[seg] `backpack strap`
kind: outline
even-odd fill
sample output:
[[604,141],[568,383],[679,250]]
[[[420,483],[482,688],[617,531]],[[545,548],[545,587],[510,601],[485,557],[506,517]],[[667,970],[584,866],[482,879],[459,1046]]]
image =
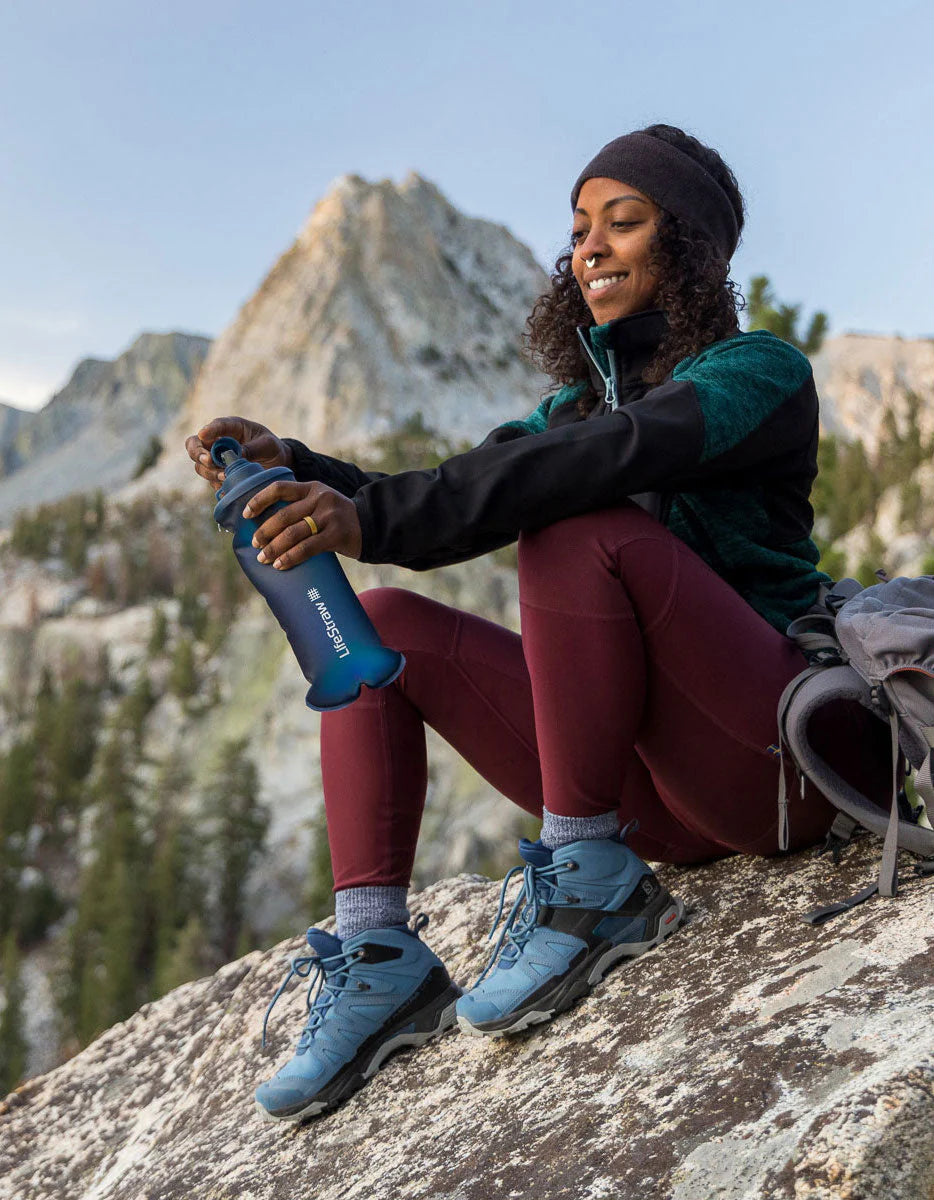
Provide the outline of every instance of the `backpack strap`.
[[885,837],[878,884],[879,894],[886,897],[893,897],[897,894],[898,876],[897,856],[899,841],[900,816],[898,802],[898,771],[901,760],[901,752],[898,736],[898,716],[893,707],[889,715],[891,738],[892,772],[892,802]]
[[[922,764],[915,773],[914,777],[915,791],[923,802],[929,820],[934,814],[934,748],[928,750],[928,752]],[[929,738],[931,738],[931,733],[926,731]]]
[[825,842],[818,852],[819,857],[829,852],[835,864],[840,864],[843,850],[848,846],[858,825],[856,821],[844,812],[837,812],[825,838]]
[[[855,699],[878,715],[878,708],[873,706],[870,686],[851,666],[836,666],[819,670],[799,688],[791,698],[783,725],[785,743],[805,777],[813,782],[832,804],[852,818],[860,825],[884,837],[891,826],[891,812],[887,814],[834,770],[814,749],[807,736],[808,723],[812,714],[823,705],[837,699]],[[934,854],[934,831],[898,818],[897,786],[895,790],[896,833],[898,846],[923,856]],[[893,761],[893,772],[896,779],[899,760]]]
[[[803,915],[802,919],[813,925],[821,924],[840,913],[850,910],[877,894],[886,897],[894,897],[897,893],[898,879],[897,858],[900,824],[898,802],[898,769],[902,758],[898,738],[898,721],[896,713],[892,711],[889,720],[891,732],[892,766],[892,782],[893,788],[892,805],[887,826],[879,876],[876,882],[841,901],[821,907]],[[842,815],[845,821],[850,819],[843,814],[838,814],[838,821]]]
[[[785,750],[787,742],[787,727],[788,713],[794,699],[805,684],[822,673],[826,668],[820,665],[811,665],[793,678],[784,689],[778,704],[778,745],[779,753],[778,828],[779,850],[786,851],[789,845],[788,800],[785,770]],[[801,781],[802,795],[804,789],[805,777],[795,763]]]
[[853,908],[869,899],[878,892],[878,881],[846,899],[829,905],[823,906],[803,915],[802,919],[808,923],[814,925],[822,924],[830,918]]

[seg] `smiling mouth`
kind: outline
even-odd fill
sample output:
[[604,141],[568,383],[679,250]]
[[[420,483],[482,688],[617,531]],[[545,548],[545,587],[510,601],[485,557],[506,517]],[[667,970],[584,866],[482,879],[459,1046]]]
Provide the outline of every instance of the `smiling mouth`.
[[603,291],[628,277],[628,273],[602,277],[598,279],[589,281],[588,285],[588,289],[591,293]]

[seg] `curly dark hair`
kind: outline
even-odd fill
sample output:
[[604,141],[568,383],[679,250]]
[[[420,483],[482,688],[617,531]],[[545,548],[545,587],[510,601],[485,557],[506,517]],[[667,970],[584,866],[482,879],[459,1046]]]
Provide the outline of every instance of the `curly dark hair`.
[[[658,385],[677,362],[700,351],[702,347],[738,332],[737,312],[746,306],[738,285],[728,277],[729,265],[712,241],[688,223],[662,208],[652,242],[650,263],[660,279],[657,306],[665,311],[670,328],[641,375],[644,382]],[[584,380],[588,385],[576,403],[584,417],[598,401],[590,382],[587,366],[576,332],[576,326],[593,326],[594,320],[571,269],[573,246],[569,244],[557,259],[551,278],[552,289],[538,299],[527,321],[523,340],[528,359],[560,386]],[[719,154],[676,126],[655,124],[638,131],[664,140],[695,159],[717,180],[731,202],[740,234],[744,225],[745,203],[733,173]]]

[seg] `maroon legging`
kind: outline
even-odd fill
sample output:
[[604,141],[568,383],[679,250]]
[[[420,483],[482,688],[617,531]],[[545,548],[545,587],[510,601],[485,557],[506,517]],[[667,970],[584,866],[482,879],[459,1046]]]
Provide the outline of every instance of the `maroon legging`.
[[[321,762],[335,890],[364,885],[409,885],[427,786],[426,721],[498,791],[531,814],[591,815],[617,810],[620,824],[637,816],[640,828],[627,841],[644,858],[681,864],[737,853],[770,854],[777,850],[777,702],[785,684],[807,664],[795,643],[775,630],[681,540],[636,505],[628,503],[572,517],[518,537],[518,577],[522,634],[400,587],[372,588],[359,596],[384,643],[404,653],[406,668],[390,686],[363,694],[348,708],[321,716]],[[862,756],[846,769],[872,773],[884,797],[888,772],[871,727],[882,722],[848,704],[817,722],[811,733],[831,760]],[[792,848],[818,842],[828,829],[834,811],[810,786],[803,798],[792,788],[790,816]]]

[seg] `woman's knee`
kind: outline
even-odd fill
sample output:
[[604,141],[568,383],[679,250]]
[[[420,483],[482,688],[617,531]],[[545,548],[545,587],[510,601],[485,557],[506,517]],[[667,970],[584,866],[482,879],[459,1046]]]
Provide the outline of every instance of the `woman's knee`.
[[570,564],[589,547],[602,549],[630,538],[636,540],[646,536],[672,536],[658,520],[632,501],[627,500],[616,506],[598,509],[559,520],[539,529],[521,532],[518,541],[520,569],[524,560],[528,561],[546,556],[550,559],[566,558]]
[[399,586],[379,586],[360,591],[358,598],[384,644],[403,651],[421,649],[431,652],[449,646],[458,610],[419,593]]
[[570,588],[577,595],[585,595],[589,589],[603,590],[611,577],[616,586],[622,583],[625,591],[641,594],[645,587],[650,597],[668,593],[676,556],[674,535],[658,520],[631,500],[620,505],[597,510],[564,519],[537,530],[520,534],[518,549],[518,579],[521,598],[548,605],[564,600]]
[[366,589],[358,593],[358,599],[377,630],[385,637],[388,631],[412,621],[413,601],[420,598],[418,594],[396,586],[379,586]]

